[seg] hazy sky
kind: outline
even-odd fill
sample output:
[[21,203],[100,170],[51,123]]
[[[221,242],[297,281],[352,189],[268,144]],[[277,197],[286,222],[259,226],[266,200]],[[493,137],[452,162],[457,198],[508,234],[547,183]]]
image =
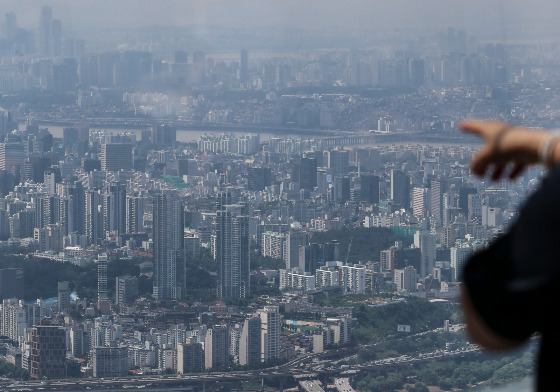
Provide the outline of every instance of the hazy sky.
[[549,0],[466,0],[462,1],[448,0],[237,0],[50,0],[46,1],[32,0],[0,0],[0,15],[10,11],[17,11],[20,26],[33,29],[38,23],[41,5],[52,5],[54,17],[62,20],[66,27],[96,26],[105,27],[136,27],[150,25],[160,25],[217,24],[240,27],[250,26],[263,27],[274,25],[309,27],[323,27],[332,25],[349,27],[386,29],[407,27],[439,29],[451,26],[468,29],[470,34],[490,32],[496,39],[508,39],[521,33],[540,37],[555,36],[560,32],[560,2]]

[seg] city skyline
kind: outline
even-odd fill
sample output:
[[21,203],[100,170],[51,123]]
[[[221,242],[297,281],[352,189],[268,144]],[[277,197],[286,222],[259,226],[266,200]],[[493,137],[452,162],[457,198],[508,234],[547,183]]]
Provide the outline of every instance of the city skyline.
[[529,167],[515,182],[474,176],[469,165],[481,142],[457,129],[464,119],[488,118],[533,129],[556,129],[560,123],[560,31],[555,20],[560,4],[514,2],[372,1],[186,1],[5,1],[0,8],[0,389],[141,388],[261,389],[321,392],[330,384],[339,391],[460,389],[486,382],[503,382],[529,375],[535,355],[535,343],[508,357],[487,358],[470,342],[461,314],[462,269],[470,258],[507,232],[546,173],[545,167]]

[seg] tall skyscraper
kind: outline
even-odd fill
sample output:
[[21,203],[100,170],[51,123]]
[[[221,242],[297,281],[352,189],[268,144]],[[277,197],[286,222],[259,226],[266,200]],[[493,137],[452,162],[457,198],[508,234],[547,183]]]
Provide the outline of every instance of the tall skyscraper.
[[179,299],[184,295],[185,287],[185,279],[184,226],[183,202],[177,192],[170,191],[163,191],[153,196],[153,231],[154,253],[153,282],[153,295],[155,299]]
[[333,150],[329,151],[328,158],[328,166],[332,171],[333,176],[344,175],[348,173],[349,161],[349,155],[348,151],[344,150]]
[[228,350],[228,328],[224,325],[219,325],[207,330],[204,349],[205,353],[205,369],[220,368],[226,368],[228,364],[229,351]]
[[375,175],[363,175],[360,177],[361,187],[361,200],[365,202],[372,203],[379,203],[379,177]]
[[101,169],[104,171],[133,170],[133,161],[132,144],[126,143],[108,143],[101,146],[100,156],[101,164]]
[[430,216],[434,219],[436,227],[441,227],[443,220],[443,196],[442,181],[433,179],[430,183]]
[[23,177],[24,173],[26,153],[24,144],[19,142],[6,142],[4,143],[0,143],[0,170],[5,170],[9,173],[15,176],[17,182]]
[[126,212],[127,192],[125,185],[115,182],[108,184],[104,198],[104,232],[116,232],[121,235],[127,232]]
[[99,191],[92,190],[85,193],[85,234],[87,237],[89,244],[97,244],[99,240],[103,238],[103,207],[102,196]]
[[123,304],[128,303],[134,300],[138,294],[138,278],[130,276],[120,276],[116,278],[116,298],[115,300],[116,304]]
[[39,48],[42,54],[47,54],[47,55],[51,53],[51,41],[52,19],[52,8],[48,6],[44,6],[41,8],[40,31],[39,37],[40,41],[40,46]]
[[97,261],[98,267],[97,269],[98,273],[98,303],[100,303],[107,300],[108,296],[107,295],[107,282],[108,276],[107,278],[108,259],[107,254],[100,254]]
[[110,347],[95,347],[92,354],[93,374],[94,377],[124,377],[128,375],[129,366],[128,355],[128,346],[112,346]]
[[394,169],[391,172],[391,199],[395,202],[400,204],[403,208],[408,209],[410,208],[410,181],[409,177],[400,170]]
[[256,312],[260,318],[261,324],[261,361],[265,362],[279,357],[280,353],[280,321],[279,306],[266,306]]
[[187,342],[183,344],[179,344],[177,348],[177,373],[182,374],[196,372],[200,372],[204,370],[204,351],[201,343],[194,342],[192,338],[187,338]]
[[246,365],[261,362],[261,318],[254,316],[245,320],[242,329],[239,344],[239,365]]
[[472,248],[468,246],[463,247],[450,247],[451,255],[451,266],[454,270],[453,272],[454,276],[454,280],[457,280],[461,278],[463,268],[466,263],[472,252]]
[[248,191],[261,191],[265,189],[265,187],[271,184],[272,177],[270,168],[256,167],[250,167],[248,170]]
[[294,182],[299,183],[301,189],[313,190],[317,185],[317,162],[315,158],[305,157],[300,159],[293,162],[292,178]]
[[218,297],[241,297],[245,298],[250,296],[250,248],[249,217],[241,215],[242,205],[221,205],[221,209],[217,210],[216,225],[216,259],[219,265],[217,291]]
[[30,375],[31,378],[42,380],[49,379],[64,378],[66,375],[66,331],[58,326],[40,325],[31,329]]
[[344,176],[336,176],[334,183],[334,201],[340,203],[344,203],[350,199],[351,193],[351,181],[350,177]]
[[127,194],[126,199],[126,233],[139,233],[145,231],[144,224],[144,210],[148,200],[148,198],[143,196],[139,196]]
[[475,187],[467,186],[462,186],[459,190],[459,197],[458,206],[461,210],[462,213],[466,215],[468,214],[468,199],[469,195],[477,193],[477,189]]
[[58,312],[62,314],[68,314],[70,310],[70,290],[68,281],[64,281],[62,282],[58,282]]
[[154,125],[152,129],[152,143],[159,146],[171,146],[176,140],[176,127],[170,124],[163,124],[161,125]]
[[424,279],[432,271],[435,266],[436,258],[436,248],[437,238],[436,234],[434,234],[427,230],[416,231],[414,238],[414,242],[416,247],[420,248],[421,256],[419,274],[420,272],[420,279]]
[[413,191],[412,210],[414,216],[421,217],[426,217],[428,209],[428,199],[429,189],[422,187],[414,187]]
[[243,83],[247,83],[248,79],[248,54],[247,50],[243,49],[240,54],[240,65],[239,74],[240,82]]
[[295,268],[300,266],[299,261],[300,247],[307,245],[307,235],[305,232],[292,230],[287,235],[284,244],[283,256],[286,264],[286,269],[290,269]]

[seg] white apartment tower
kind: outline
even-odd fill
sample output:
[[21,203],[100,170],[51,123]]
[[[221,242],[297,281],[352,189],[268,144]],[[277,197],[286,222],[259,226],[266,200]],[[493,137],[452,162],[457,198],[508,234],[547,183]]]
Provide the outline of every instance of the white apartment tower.
[[280,321],[279,306],[265,306],[264,308],[257,311],[257,313],[261,321],[261,361],[264,362],[273,359],[280,357]]
[[349,264],[341,267],[341,277],[342,289],[344,294],[365,294],[365,266],[357,265],[353,265]]
[[239,344],[239,364],[242,365],[252,364],[261,362],[261,318],[254,316],[245,320],[242,329]]
[[463,268],[466,262],[470,256],[472,252],[471,246],[465,246],[461,247],[454,247],[450,248],[451,254],[451,266],[454,270],[453,272],[454,276],[454,280],[458,280],[462,273]]
[[417,273],[416,269],[412,266],[407,266],[403,269],[395,269],[394,274],[394,281],[397,287],[397,291],[405,291],[412,292],[416,291]]

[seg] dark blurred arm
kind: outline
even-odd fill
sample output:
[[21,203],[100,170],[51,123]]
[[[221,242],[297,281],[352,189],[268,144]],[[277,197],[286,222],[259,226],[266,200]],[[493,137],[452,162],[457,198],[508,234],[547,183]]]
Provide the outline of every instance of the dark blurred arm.
[[514,349],[522,345],[527,340],[514,340],[502,337],[493,331],[483,320],[473,305],[470,299],[467,291],[464,288],[461,292],[461,304],[465,321],[467,326],[467,332],[473,342],[479,345],[486,350],[498,352]]

